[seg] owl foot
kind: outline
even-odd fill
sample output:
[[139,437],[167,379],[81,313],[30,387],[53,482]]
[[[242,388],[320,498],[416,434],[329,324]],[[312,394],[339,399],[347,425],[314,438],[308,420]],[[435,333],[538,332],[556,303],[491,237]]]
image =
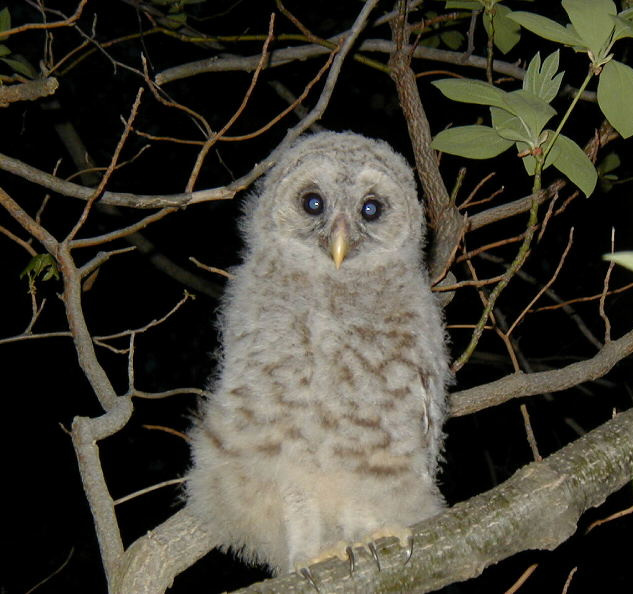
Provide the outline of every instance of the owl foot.
[[405,565],[410,561],[413,550],[413,535],[410,528],[397,525],[388,525],[372,533],[370,539],[366,545],[375,561],[380,572],[381,568],[380,563],[375,544],[376,541],[382,538],[394,537],[398,539],[400,546],[405,549],[407,556],[406,555]]
[[295,571],[301,575],[319,592],[318,588],[309,569],[313,565],[331,558],[337,558],[343,561],[348,560],[350,575],[354,573],[356,565],[356,554],[353,549],[360,548],[369,552],[379,571],[382,570],[380,559],[376,545],[376,541],[382,538],[394,537],[398,539],[400,545],[407,553],[405,564],[411,559],[413,546],[413,535],[409,528],[396,525],[384,527],[372,533],[368,539],[362,542],[349,543],[343,540],[322,552],[317,556],[304,563],[295,564]]
[[316,592],[320,593],[320,590],[314,579],[310,570],[308,567],[303,567],[295,569],[299,575],[300,575],[310,583],[312,587],[316,590]]

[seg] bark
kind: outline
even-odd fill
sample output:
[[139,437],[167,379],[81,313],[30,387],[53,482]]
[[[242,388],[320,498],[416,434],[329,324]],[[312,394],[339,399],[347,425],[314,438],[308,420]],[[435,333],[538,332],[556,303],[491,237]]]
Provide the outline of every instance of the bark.
[[172,585],[173,579],[219,543],[213,542],[213,538],[186,508],[176,513],[154,530],[150,531],[126,550],[122,561],[118,563],[113,584],[110,590],[111,594],[146,594],[163,592]]

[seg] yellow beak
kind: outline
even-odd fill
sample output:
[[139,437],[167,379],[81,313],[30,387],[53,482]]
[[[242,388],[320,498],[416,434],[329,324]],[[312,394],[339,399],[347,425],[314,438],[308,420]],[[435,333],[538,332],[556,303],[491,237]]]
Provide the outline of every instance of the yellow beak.
[[338,219],[334,224],[331,234],[329,243],[330,253],[337,270],[340,268],[341,264],[349,250],[348,225],[344,219]]

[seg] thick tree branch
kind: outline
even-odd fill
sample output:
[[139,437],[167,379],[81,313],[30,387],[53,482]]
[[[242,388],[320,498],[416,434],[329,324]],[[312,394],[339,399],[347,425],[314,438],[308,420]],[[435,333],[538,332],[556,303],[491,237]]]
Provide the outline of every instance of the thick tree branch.
[[58,80],[52,77],[42,79],[9,85],[0,86],[0,107],[7,107],[11,103],[19,101],[33,101],[55,93],[58,87]]
[[[256,68],[259,56],[217,56],[168,68],[158,73],[155,78],[155,82],[160,85],[177,80],[209,72],[244,70],[248,71]],[[486,69],[486,58],[472,55],[466,57],[463,52],[458,52],[418,46],[413,50],[412,57],[455,64],[461,67],[469,66]],[[273,50],[267,67],[280,66],[295,61],[300,61],[326,54],[331,50],[326,45],[309,44]],[[394,52],[395,46],[393,41],[378,39],[364,40],[358,47],[358,51],[366,51],[390,54]],[[525,70],[511,63],[495,60],[494,67],[496,72],[519,79],[523,78]],[[338,42],[347,33],[343,33],[324,40],[329,44]]]
[[419,95],[414,74],[410,66],[411,49],[406,38],[408,29],[404,2],[399,2],[400,12],[392,25],[394,40],[394,50],[389,61],[391,75],[396,85],[401,107],[406,121],[415,156],[417,172],[422,184],[426,200],[429,224],[435,231],[430,262],[431,278],[443,277],[464,231],[465,223],[451,199],[446,189],[439,170],[439,165],[436,153],[431,147],[432,136],[429,123]]
[[111,589],[111,594],[151,594],[165,591],[172,583],[174,578],[219,543],[213,540],[213,536],[205,531],[205,527],[185,508],[175,514],[155,529],[136,541],[125,553],[117,567],[116,577]]

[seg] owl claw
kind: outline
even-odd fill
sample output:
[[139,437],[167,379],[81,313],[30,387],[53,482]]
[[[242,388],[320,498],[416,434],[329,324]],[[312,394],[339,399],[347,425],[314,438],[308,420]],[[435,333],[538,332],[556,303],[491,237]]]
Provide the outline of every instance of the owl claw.
[[308,581],[315,590],[320,593],[320,589],[316,583],[310,570],[308,567],[303,567],[297,570],[300,575],[307,581]]
[[347,554],[349,562],[349,569],[350,577],[352,576],[355,570],[355,554],[354,554],[352,546],[348,546],[344,549]]
[[380,570],[381,572],[381,566],[380,561],[376,547],[374,542],[372,541],[367,544],[367,547],[376,563],[379,572]]
[[405,549],[407,555],[405,560],[404,565],[407,565],[411,559],[413,551],[413,545],[414,541],[413,536],[411,533],[407,538],[407,545]]

